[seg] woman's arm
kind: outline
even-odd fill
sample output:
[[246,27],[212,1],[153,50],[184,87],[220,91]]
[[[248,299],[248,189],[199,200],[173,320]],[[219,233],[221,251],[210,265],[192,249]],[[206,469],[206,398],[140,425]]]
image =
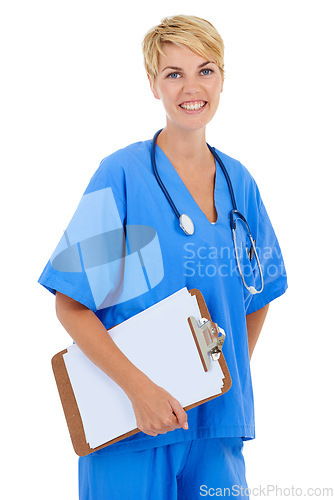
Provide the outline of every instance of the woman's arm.
[[135,414],[138,428],[147,434],[155,436],[180,427],[187,428],[187,415],[179,402],[166,391],[154,383],[126,357],[113,341],[106,329],[97,316],[89,309],[80,303],[63,294],[56,292],[56,313],[59,320],[78,346],[86,356],[121,387],[131,401]]
[[246,320],[248,337],[249,351],[250,360],[252,355],[264,323],[269,307],[269,303],[267,305],[260,309],[250,314],[246,315]]

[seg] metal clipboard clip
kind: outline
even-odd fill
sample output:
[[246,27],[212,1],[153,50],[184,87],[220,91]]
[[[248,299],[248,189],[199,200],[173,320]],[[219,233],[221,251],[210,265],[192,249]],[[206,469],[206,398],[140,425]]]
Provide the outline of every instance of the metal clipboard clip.
[[188,321],[191,328],[203,365],[204,370],[208,371],[210,367],[210,358],[214,361],[218,361],[222,351],[222,347],[226,336],[225,332],[215,323],[205,318],[200,318],[198,322],[193,316],[189,316]]

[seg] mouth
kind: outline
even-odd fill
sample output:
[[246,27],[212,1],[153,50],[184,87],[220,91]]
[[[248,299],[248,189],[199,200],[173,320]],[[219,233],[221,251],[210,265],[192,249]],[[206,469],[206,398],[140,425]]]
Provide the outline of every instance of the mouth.
[[198,100],[196,101],[185,101],[178,106],[186,112],[191,113],[198,113],[202,111],[206,106],[207,105],[207,101],[202,100]]

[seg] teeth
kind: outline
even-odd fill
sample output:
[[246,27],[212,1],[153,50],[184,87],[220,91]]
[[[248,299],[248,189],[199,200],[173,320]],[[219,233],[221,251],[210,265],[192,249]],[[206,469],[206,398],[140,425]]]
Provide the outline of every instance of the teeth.
[[193,104],[183,104],[179,105],[184,109],[189,110],[198,110],[200,109],[206,104],[205,101],[199,101],[201,102],[196,102]]

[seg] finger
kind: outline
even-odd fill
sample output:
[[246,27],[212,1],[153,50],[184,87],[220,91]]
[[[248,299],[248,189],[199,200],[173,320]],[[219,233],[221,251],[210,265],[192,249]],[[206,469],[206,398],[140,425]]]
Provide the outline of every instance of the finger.
[[153,436],[157,436],[158,434],[158,429],[154,429],[154,430],[148,426],[149,427],[139,426],[137,424],[137,428],[142,432],[148,435]]
[[174,428],[181,428],[181,426],[174,411],[172,412],[173,424]]
[[177,400],[173,399],[171,402],[173,412],[176,416],[178,422],[183,429],[188,429],[187,414],[180,404]]
[[148,435],[153,436],[154,436],[154,437],[158,435],[158,433],[156,433],[149,431],[141,431]]

